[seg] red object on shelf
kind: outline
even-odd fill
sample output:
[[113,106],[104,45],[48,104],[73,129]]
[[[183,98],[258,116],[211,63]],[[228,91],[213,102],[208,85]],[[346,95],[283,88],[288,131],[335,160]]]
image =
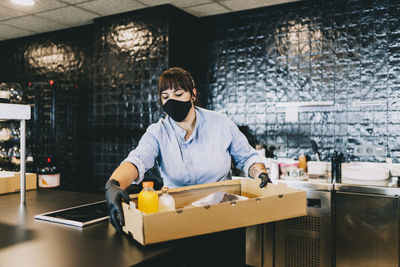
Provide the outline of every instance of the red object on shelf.
[[49,83],[51,84],[49,85],[51,85],[55,84],[54,83],[53,79],[52,81],[51,79]]

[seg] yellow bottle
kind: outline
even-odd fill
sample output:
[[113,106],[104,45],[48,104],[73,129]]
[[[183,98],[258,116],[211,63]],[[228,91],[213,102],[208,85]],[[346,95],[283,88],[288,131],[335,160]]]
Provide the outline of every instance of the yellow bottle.
[[138,198],[138,209],[143,212],[146,213],[153,213],[158,212],[158,205],[159,207],[158,198],[158,194],[154,191],[153,187],[154,183],[152,182],[143,182],[143,190],[139,193]]
[[307,161],[305,155],[301,154],[299,157],[299,168],[302,168],[305,173],[307,170]]

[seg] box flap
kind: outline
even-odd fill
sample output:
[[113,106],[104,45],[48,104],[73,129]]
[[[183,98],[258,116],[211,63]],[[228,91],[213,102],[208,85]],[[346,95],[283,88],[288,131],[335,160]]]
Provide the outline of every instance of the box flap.
[[127,203],[123,202],[122,201],[122,205],[125,221],[125,226],[123,226],[123,231],[128,234],[132,235],[133,238],[143,245],[145,244],[144,236],[143,223],[143,216],[141,212],[139,210],[135,209],[131,209],[129,205]]
[[291,188],[289,188],[286,183],[279,182],[275,184],[268,183],[265,187],[261,188],[259,187],[260,181],[260,179],[242,179],[241,181],[240,179],[241,185],[241,190],[245,192],[250,193],[257,196],[269,196],[279,194],[285,194],[289,193],[298,192],[302,190]]

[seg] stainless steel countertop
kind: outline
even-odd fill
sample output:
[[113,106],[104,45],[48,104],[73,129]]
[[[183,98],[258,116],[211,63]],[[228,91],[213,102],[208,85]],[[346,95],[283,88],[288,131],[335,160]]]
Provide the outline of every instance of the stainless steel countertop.
[[330,191],[343,192],[355,193],[368,194],[385,195],[390,196],[400,196],[400,189],[397,185],[397,178],[392,178],[389,182],[389,186],[377,186],[371,185],[353,184],[337,183],[325,182],[321,180],[314,180],[314,179],[302,181],[276,180],[272,181],[275,183],[281,182],[285,183],[290,187],[292,187],[307,190]]
[[288,187],[299,188],[299,189],[310,190],[329,191],[335,190],[334,189],[334,183],[324,182],[320,179],[318,180],[310,180],[300,181],[280,180],[273,180],[274,183],[277,183],[282,182],[288,185]]
[[338,192],[348,192],[352,193],[371,194],[381,195],[392,196],[400,196],[400,188],[396,186],[398,185],[397,184],[392,186],[379,186],[363,185],[345,184],[339,183],[335,183],[334,186],[334,190]]

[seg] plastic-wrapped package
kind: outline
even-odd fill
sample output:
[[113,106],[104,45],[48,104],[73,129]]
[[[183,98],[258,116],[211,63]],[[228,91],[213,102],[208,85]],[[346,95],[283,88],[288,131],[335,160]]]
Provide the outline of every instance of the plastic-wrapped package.
[[198,206],[203,206],[216,204],[229,201],[245,200],[249,198],[246,197],[228,193],[222,191],[218,191],[201,199],[191,203],[193,204],[191,205]]

